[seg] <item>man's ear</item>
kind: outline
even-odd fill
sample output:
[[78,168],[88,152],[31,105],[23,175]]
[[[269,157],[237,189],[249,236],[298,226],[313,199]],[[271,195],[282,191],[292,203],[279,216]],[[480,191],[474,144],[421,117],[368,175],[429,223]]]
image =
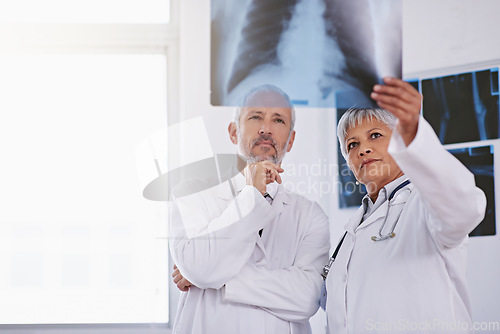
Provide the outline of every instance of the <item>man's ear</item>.
[[237,134],[237,127],[235,123],[233,122],[231,122],[228,127],[228,131],[231,142],[236,145],[237,143],[238,145]]
[[290,151],[293,145],[295,137],[295,130],[293,130],[290,136],[289,143],[288,141],[287,148],[287,152],[291,152]]

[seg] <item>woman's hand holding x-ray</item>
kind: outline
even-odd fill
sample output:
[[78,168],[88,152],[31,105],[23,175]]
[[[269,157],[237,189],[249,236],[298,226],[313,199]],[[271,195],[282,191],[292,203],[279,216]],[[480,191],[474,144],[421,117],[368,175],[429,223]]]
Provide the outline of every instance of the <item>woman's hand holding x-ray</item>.
[[371,94],[372,99],[376,101],[380,107],[390,112],[399,119],[396,128],[407,146],[412,142],[415,137],[417,132],[420,113],[422,100],[422,95],[410,84],[397,78],[387,77],[384,80],[385,85],[375,85]]

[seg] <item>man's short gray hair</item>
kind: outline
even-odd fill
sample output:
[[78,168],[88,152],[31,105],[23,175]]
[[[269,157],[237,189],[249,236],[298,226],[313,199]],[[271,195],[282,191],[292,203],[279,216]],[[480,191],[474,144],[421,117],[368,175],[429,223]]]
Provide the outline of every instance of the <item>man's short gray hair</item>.
[[233,117],[233,121],[239,129],[240,118],[242,110],[244,107],[248,106],[248,99],[254,94],[258,92],[273,92],[279,94],[284,99],[286,106],[291,109],[291,122],[290,133],[293,131],[295,123],[295,110],[288,95],[282,90],[278,87],[274,85],[270,84],[264,84],[253,88],[246,93],[243,97],[239,106],[234,110]]
[[337,130],[337,134],[342,154],[347,162],[347,149],[345,143],[347,132],[349,129],[354,127],[362,123],[364,119],[368,119],[370,122],[374,118],[386,124],[392,131],[395,127],[397,119],[394,115],[387,111],[383,109],[377,108],[350,108],[344,113],[338,123]]

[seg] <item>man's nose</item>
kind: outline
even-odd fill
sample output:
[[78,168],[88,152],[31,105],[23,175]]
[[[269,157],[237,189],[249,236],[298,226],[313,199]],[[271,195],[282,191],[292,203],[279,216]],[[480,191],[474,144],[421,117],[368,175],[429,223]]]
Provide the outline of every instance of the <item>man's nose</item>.
[[270,135],[271,133],[271,128],[267,123],[267,122],[263,124],[262,125],[259,130],[259,134],[262,135]]

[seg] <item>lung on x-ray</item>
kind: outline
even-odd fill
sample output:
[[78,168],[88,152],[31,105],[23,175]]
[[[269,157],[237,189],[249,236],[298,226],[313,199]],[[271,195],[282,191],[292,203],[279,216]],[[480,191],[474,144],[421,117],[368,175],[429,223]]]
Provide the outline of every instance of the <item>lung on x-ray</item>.
[[347,108],[352,106],[365,107],[373,106],[373,102],[369,97],[372,87],[385,76],[402,77],[402,31],[401,27],[402,3],[398,0],[211,0],[211,104],[217,106],[238,106],[242,95],[251,88],[263,84],[273,84],[284,90],[291,98],[295,105],[313,107],[330,107]]
[[457,143],[475,141],[499,138],[499,85],[498,68],[464,73],[422,80],[423,106],[423,115],[432,126],[443,144]]

